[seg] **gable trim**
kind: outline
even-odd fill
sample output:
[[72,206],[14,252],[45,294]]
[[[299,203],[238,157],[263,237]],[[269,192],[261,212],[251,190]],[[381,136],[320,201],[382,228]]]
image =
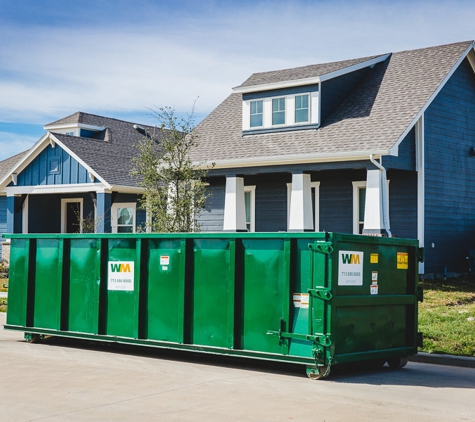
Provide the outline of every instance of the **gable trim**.
[[110,185],[82,159],[70,150],[57,138],[51,133],[47,131],[37,142],[20,162],[10,170],[0,182],[0,186],[5,186],[11,179],[12,174],[19,174],[34,160],[43,149],[52,141],[58,145],[79,163],[85,168],[87,172],[91,174],[101,182],[103,188],[110,189]]
[[472,42],[465,52],[459,58],[456,63],[436,89],[429,99],[417,114],[409,125],[399,138],[395,144],[391,148],[389,154],[396,156],[398,155],[398,147],[405,138],[409,132],[424,114],[427,109],[458,68],[466,57],[467,57],[475,74],[475,42]]

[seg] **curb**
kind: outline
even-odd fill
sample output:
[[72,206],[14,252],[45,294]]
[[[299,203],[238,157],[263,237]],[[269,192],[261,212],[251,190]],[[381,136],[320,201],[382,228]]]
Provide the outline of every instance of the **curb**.
[[475,368],[475,358],[472,357],[456,356],[440,354],[436,354],[426,353],[421,352],[416,355],[409,356],[408,360],[412,362],[424,363],[441,365],[452,366],[464,367],[469,368]]

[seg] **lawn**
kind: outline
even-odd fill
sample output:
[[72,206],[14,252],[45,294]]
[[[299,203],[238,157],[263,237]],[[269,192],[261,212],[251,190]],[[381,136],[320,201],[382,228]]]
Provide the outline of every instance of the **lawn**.
[[419,305],[419,329],[423,334],[423,346],[420,351],[431,353],[441,353],[475,357],[475,280],[471,278],[459,278],[461,279],[437,280],[431,281],[425,280],[422,284],[424,291],[424,302]]

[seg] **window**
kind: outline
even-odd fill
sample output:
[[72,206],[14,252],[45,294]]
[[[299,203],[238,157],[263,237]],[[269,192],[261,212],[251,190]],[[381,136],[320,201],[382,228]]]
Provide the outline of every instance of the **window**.
[[50,157],[49,160],[49,173],[52,174],[59,174],[61,173],[60,158],[58,157]]
[[262,92],[262,97],[258,97],[259,93],[253,93],[251,98],[242,100],[242,128],[243,132],[272,132],[284,130],[301,129],[307,128],[313,129],[318,127],[319,117],[319,91],[289,93],[288,95],[284,95],[277,93],[273,96],[274,92],[270,93]]
[[[361,181],[357,182],[353,182],[353,234],[363,234],[365,212],[366,196],[366,181]],[[387,180],[387,185],[388,193],[389,195],[389,180]]]
[[[312,202],[313,208],[312,206],[314,226],[314,231],[318,232],[320,230],[319,225],[319,191],[320,181],[310,183],[311,188]],[[287,183],[287,228],[289,227],[290,219],[290,209],[291,197],[292,183]]]
[[257,101],[251,101],[250,106],[250,126],[253,127],[258,127],[263,126],[263,103],[262,99]]
[[245,186],[244,189],[245,203],[245,207],[246,227],[248,232],[255,232],[255,186]]
[[118,203],[113,205],[111,210],[112,214],[111,216],[112,230],[113,233],[135,233],[136,207],[136,203]]
[[304,94],[306,95],[297,95],[295,98],[295,123],[304,123],[309,121],[309,98],[308,94]]
[[272,125],[281,125],[285,124],[285,97],[281,97],[283,98],[276,98],[272,99]]

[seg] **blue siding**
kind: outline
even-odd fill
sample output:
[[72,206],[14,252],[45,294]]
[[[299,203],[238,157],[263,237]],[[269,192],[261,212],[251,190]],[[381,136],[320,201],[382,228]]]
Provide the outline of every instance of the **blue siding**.
[[321,172],[311,177],[313,181],[320,181],[320,231],[332,231],[346,233],[353,233],[353,181],[366,181],[366,171],[361,171],[345,172],[337,171]]
[[408,170],[415,171],[416,167],[416,158],[415,135],[415,128],[412,128],[401,143],[398,148],[398,156],[384,156],[382,162],[384,167],[388,169],[393,169]]
[[294,87],[279,89],[258,92],[252,93],[243,94],[243,100],[245,101],[254,99],[267,98],[288,95],[304,93],[312,92],[316,92],[320,89],[318,84],[313,85],[307,85],[298,87]]
[[390,209],[390,222],[392,235],[399,238],[417,238],[417,173],[415,172],[392,170],[387,171],[387,177],[389,181]]
[[201,232],[214,232],[223,230],[224,211],[225,191],[225,178],[218,178],[211,181],[208,190],[211,191],[211,196],[207,199],[205,208],[200,215],[199,222],[201,225]]
[[[58,145],[53,149],[49,144],[18,176],[18,186],[54,185],[65,184],[91,183],[88,176],[86,169]],[[58,158],[60,161],[60,174],[50,174],[49,170],[50,158]],[[98,183],[97,178],[94,182]]]
[[244,179],[245,185],[256,185],[255,196],[255,228],[256,232],[287,231],[287,183],[291,182],[291,174],[275,174],[273,175],[251,176]]
[[[7,200],[6,196],[0,196],[0,237],[4,233],[6,233],[7,227]],[[0,247],[0,263],[2,258],[1,246]],[[0,238],[0,245],[4,240]]]
[[28,204],[29,213],[28,220],[28,229],[29,233],[61,233],[61,198],[83,198],[83,218],[94,218],[94,204],[90,195],[86,193],[82,194],[74,194],[58,195],[54,194],[34,195],[29,195]]
[[321,122],[323,125],[325,121],[348,96],[364,78],[370,71],[369,67],[323,82],[322,84],[321,91]]
[[467,269],[466,257],[470,249],[475,249],[475,157],[469,156],[469,148],[475,146],[475,75],[466,58],[438,95],[425,113],[425,241],[426,253],[426,272],[442,271],[445,266],[450,270],[461,271]]

